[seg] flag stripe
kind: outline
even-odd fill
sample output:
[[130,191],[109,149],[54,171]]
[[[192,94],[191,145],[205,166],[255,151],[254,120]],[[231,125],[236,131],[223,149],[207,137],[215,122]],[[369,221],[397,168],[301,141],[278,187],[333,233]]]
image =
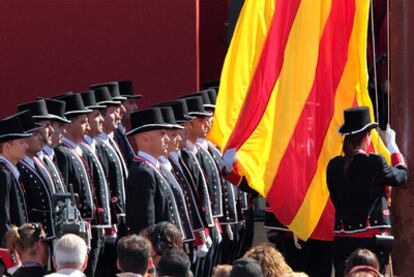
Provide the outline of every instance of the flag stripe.
[[[333,1],[330,15],[321,40],[318,63],[315,80],[311,92],[303,109],[290,143],[283,156],[271,189],[268,196],[269,203],[280,221],[286,225],[291,223],[300,207],[306,192],[317,168],[317,162],[333,113],[335,93],[343,72],[347,57],[349,40],[353,26],[353,21],[355,10],[355,1]],[[297,196],[291,199],[284,197],[285,194],[292,194]],[[313,142],[308,138],[316,138]]]
[[239,16],[224,64],[221,76],[219,95],[216,105],[215,122],[209,134],[209,139],[221,147],[226,145],[234,127],[248,91],[249,85],[253,77],[260,59],[263,48],[272,22],[275,9],[276,1],[260,0],[247,0],[244,4]]
[[277,6],[265,45],[263,49],[261,57],[244,103],[226,148],[240,147],[253,132],[259,123],[265,111],[272,92],[279,75],[284,59],[284,52],[288,39],[292,25],[296,16],[296,13],[300,4],[300,0],[292,0],[288,1],[280,1]]
[[[288,42],[285,51],[285,58],[279,79],[274,88],[265,113],[255,130],[238,151],[240,170],[247,178],[251,186],[264,196],[270,188],[276,174],[275,168],[277,168],[289,142],[290,137],[294,130],[304,104],[311,90],[314,80],[318,58],[320,41],[331,9],[331,1],[302,0],[292,27]],[[306,48],[301,46],[306,42]],[[283,132],[283,136],[279,135]]]

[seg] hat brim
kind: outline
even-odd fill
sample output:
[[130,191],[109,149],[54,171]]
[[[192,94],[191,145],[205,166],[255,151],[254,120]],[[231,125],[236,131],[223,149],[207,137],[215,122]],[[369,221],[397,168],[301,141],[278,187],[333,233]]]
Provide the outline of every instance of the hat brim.
[[192,116],[196,116],[197,118],[197,116],[206,117],[212,116],[212,113],[204,112],[189,112],[188,115]]
[[169,129],[176,129],[174,130],[184,129],[184,127],[177,124],[180,122],[175,121],[178,123],[176,124],[168,124],[170,125]]
[[112,101],[109,100],[105,101],[97,102],[97,105],[106,105],[104,106],[109,105],[121,105],[121,102],[119,101]]
[[113,100],[118,101],[122,101],[127,100],[127,98],[122,96],[116,96],[112,98]]
[[70,123],[70,121],[65,118],[63,118],[59,116],[52,114],[50,114],[46,116],[33,116],[33,118],[39,120],[39,119],[42,120],[56,120],[66,123]]
[[31,133],[32,133],[41,129],[45,127],[45,125],[43,124],[35,123],[35,127],[26,131],[26,132]]
[[148,125],[143,125],[138,127],[131,130],[124,135],[129,136],[130,136],[138,134],[144,132],[156,130],[161,129],[171,129],[171,125],[169,124],[146,124]]
[[0,135],[0,143],[3,143],[9,141],[18,139],[27,138],[33,135],[31,134],[33,133],[29,133],[25,132],[26,133],[12,133],[8,134]]
[[90,106],[86,106],[87,109],[105,109],[108,107],[104,105],[92,105]]
[[359,129],[355,130],[349,130],[348,125],[347,127],[344,123],[339,129],[338,132],[344,135],[352,135],[361,134],[370,131],[370,130],[378,127],[379,126],[378,123],[374,122],[372,123],[370,123]]
[[89,109],[86,109],[82,110],[76,110],[68,112],[65,112],[65,116],[69,116],[72,117],[85,114],[88,114],[92,112],[93,111]]
[[187,123],[192,121],[194,119],[192,118],[184,118],[180,119],[176,119],[176,122],[179,123]]
[[125,95],[120,94],[122,95],[121,96],[126,98],[129,99],[138,99],[143,97],[143,95],[141,94]]

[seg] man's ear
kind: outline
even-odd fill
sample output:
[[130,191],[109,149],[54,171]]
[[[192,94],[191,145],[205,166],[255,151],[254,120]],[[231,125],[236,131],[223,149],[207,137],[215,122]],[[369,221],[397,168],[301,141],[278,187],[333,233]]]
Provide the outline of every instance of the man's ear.
[[148,269],[152,269],[154,266],[153,259],[150,257],[148,260]]
[[87,268],[89,256],[87,255],[85,259],[85,261],[83,265],[82,266],[81,270],[83,273],[86,268]]

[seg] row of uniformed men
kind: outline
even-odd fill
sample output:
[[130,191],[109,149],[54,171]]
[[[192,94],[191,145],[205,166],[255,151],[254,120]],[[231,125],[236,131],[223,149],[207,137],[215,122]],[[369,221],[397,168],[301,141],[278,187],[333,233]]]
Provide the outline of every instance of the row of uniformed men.
[[[199,276],[209,276],[213,266],[219,262],[231,262],[238,254],[242,232],[243,210],[248,208],[246,195],[224,178],[225,163],[220,152],[206,137],[211,127],[217,89],[212,88],[186,96],[181,99],[162,103],[153,108],[137,111],[136,99],[143,96],[134,93],[131,81],[122,81],[91,85],[89,91],[78,93],[68,92],[50,99],[40,99],[18,105],[18,113],[0,121],[0,203],[4,203],[0,208],[0,237],[14,224],[19,226],[27,222],[41,222],[50,240],[55,237],[52,197],[54,193],[67,192],[70,185],[79,196],[78,208],[83,218],[89,222],[92,228],[92,247],[87,274],[94,276],[100,258],[98,268],[107,274],[115,269],[115,259],[111,254],[116,236],[122,236],[129,232],[136,233],[157,222],[170,221],[181,231],[188,253],[196,257],[193,270]],[[220,257],[223,250],[227,254]]]

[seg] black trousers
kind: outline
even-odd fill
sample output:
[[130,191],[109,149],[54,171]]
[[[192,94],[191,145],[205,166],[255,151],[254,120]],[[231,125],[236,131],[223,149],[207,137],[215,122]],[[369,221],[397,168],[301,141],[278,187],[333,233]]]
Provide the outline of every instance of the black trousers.
[[117,256],[116,249],[117,238],[109,237],[105,237],[104,240],[104,246],[99,257],[98,265],[97,266],[95,275],[98,276],[115,276],[119,272],[116,265]]
[[86,269],[85,270],[85,275],[89,277],[94,277],[98,263],[99,257],[100,256],[104,246],[104,234],[102,229],[94,228],[92,228],[91,232],[92,236],[91,243],[91,249],[89,253],[88,264]]

